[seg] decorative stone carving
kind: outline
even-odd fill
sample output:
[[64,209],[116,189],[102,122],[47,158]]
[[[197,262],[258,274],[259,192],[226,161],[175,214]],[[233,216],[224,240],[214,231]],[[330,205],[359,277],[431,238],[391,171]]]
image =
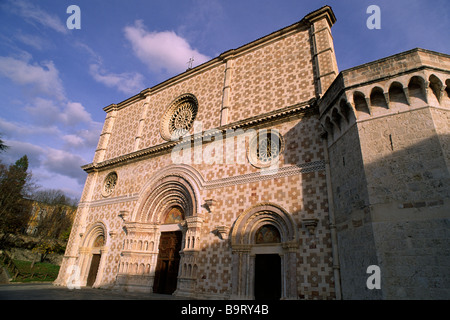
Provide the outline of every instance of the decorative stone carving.
[[304,219],[302,222],[303,226],[307,229],[311,236],[312,235],[313,235],[318,222],[318,219]]
[[204,208],[209,212],[207,213],[211,213],[211,207],[213,206],[214,202],[214,200],[212,199],[206,199],[204,204],[201,206]]
[[227,226],[218,226],[211,232],[215,235],[220,239],[222,240],[226,240],[228,239],[229,229],[231,229]]
[[114,231],[110,231],[109,234],[111,238],[117,238],[115,237],[119,234],[118,233]]
[[118,215],[118,217],[119,217],[125,222],[129,221],[128,220],[128,218],[127,220],[129,212],[127,211],[120,211]]

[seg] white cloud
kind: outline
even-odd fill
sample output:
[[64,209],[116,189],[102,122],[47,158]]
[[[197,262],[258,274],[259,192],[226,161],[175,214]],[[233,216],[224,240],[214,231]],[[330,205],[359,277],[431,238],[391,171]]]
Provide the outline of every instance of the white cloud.
[[150,32],[146,30],[141,20],[137,20],[133,26],[127,26],[124,30],[126,39],[130,42],[135,55],[154,72],[162,72],[166,71],[170,73],[176,73],[184,71],[188,67],[187,62],[194,56],[195,66],[210,60],[210,57],[204,55],[192,48],[186,40],[172,31],[154,32]]
[[19,138],[23,138],[29,136],[33,136],[48,135],[52,136],[59,135],[60,133],[56,126],[38,126],[31,124],[20,123],[12,121],[8,121],[0,117],[0,132],[6,136],[10,137]]
[[67,27],[62,22],[58,16],[50,14],[43,10],[39,7],[32,3],[28,1],[22,0],[16,0],[12,1],[9,1],[9,6],[11,11],[17,14],[23,18],[28,22],[34,25],[38,24],[46,27],[63,34],[67,33],[68,31]]
[[22,156],[27,155],[29,162],[29,168],[39,168],[40,164],[46,153],[46,149],[36,145],[26,142],[14,140],[5,140],[5,144],[10,147],[5,152],[1,154],[2,161],[7,164],[13,163],[22,157]]
[[27,105],[24,109],[28,115],[32,116],[32,122],[40,126],[49,126],[53,125],[58,122],[59,118],[60,111],[58,105],[56,105],[55,101],[38,97],[33,99],[31,103],[27,104]]
[[74,126],[81,123],[89,124],[93,121],[90,113],[86,111],[86,110],[82,104],[77,102],[68,102],[65,107],[62,111],[59,116],[60,122],[65,125]]
[[113,73],[106,70],[103,66],[103,59],[90,47],[84,43],[77,40],[73,45],[86,52],[89,56],[89,60],[92,61],[89,65],[89,72],[95,81],[103,84],[108,87],[113,88],[128,95],[133,95],[144,89],[144,76],[137,72],[133,72]]
[[91,122],[88,128],[77,131],[77,135],[82,138],[84,139],[86,145],[93,149],[94,151],[97,146],[98,141],[103,128],[103,123],[97,122]]
[[98,138],[101,131],[102,124],[94,121],[91,115],[81,103],[68,100],[65,95],[64,88],[57,69],[52,62],[43,63],[44,67],[30,62],[32,58],[30,54],[18,59],[11,57],[0,57],[0,73],[25,89],[27,93],[28,101],[23,108],[23,122],[19,123],[0,118],[0,130],[9,138],[31,140],[40,137],[39,146],[50,141],[56,142],[59,137],[68,149],[79,147],[95,149]]
[[41,126],[59,126],[65,128],[79,126],[77,125],[89,126],[94,122],[91,115],[84,107],[81,103],[75,102],[55,102],[54,100],[37,97],[32,100],[32,102],[25,107],[25,111],[32,116],[32,121]]
[[20,32],[16,34],[15,38],[21,42],[38,50],[42,50],[45,48],[50,46],[50,42],[46,39],[39,37],[35,35],[24,34]]
[[83,184],[86,177],[86,175],[80,167],[88,162],[80,156],[76,154],[61,150],[51,148],[47,148],[46,156],[42,163],[43,168],[54,173],[57,173],[63,176],[69,177],[78,180],[79,184]]
[[91,47],[84,43],[80,41],[75,41],[73,44],[74,46],[83,50],[84,51],[89,55],[89,59],[94,61],[96,64],[100,64],[102,63],[102,59]]
[[18,121],[0,118],[0,131],[5,142],[10,148],[0,156],[5,163],[13,163],[26,153],[29,158],[30,168],[38,184],[42,184],[46,187],[57,188],[65,190],[71,189],[72,194],[81,193],[86,176],[80,166],[87,163],[87,159],[92,157],[101,131],[102,124],[94,121],[91,115],[81,103],[71,101],[67,98],[57,69],[51,61],[39,64],[31,63],[32,56],[28,54],[18,59],[11,57],[0,57],[0,76],[4,76],[20,86],[26,93],[19,101],[25,105],[17,110],[11,110],[10,114],[22,112],[22,118]]
[[0,157],[3,163],[8,164],[14,163],[24,155],[27,155],[29,162],[29,170],[38,185],[42,184],[47,188],[61,189],[74,195],[79,196],[86,178],[86,174],[80,167],[88,162],[78,154],[54,148],[38,146],[34,144],[26,142],[14,140],[5,140],[5,143],[10,147],[7,151],[0,154]]
[[32,94],[41,95],[41,94],[59,99],[64,99],[64,89],[61,81],[59,77],[59,72],[52,61],[43,62],[42,66],[37,64],[31,64],[25,60],[21,60],[11,57],[6,57],[0,56],[0,74],[8,78],[17,84],[30,87]]
[[139,73],[135,73],[127,72],[118,74],[106,72],[99,64],[91,64],[89,69],[90,73],[95,80],[109,87],[113,87],[122,92],[126,94],[135,94],[144,89],[143,81],[144,77]]
[[73,147],[79,147],[83,145],[84,143],[84,139],[77,135],[73,134],[67,134],[69,135],[64,135],[62,138],[66,143],[68,146]]
[[102,124],[97,122],[92,122],[86,129],[82,129],[75,132],[64,135],[61,137],[64,142],[66,147],[71,150],[75,150],[88,149],[94,151],[98,143],[98,140],[101,133],[102,128]]
[[93,157],[93,153],[97,145],[102,128],[102,123],[92,121],[88,123],[84,123],[80,129],[67,130],[67,127],[58,128],[57,125],[36,125],[25,123],[21,123],[10,121],[0,118],[0,132],[5,143],[10,147],[5,154],[9,162],[13,162],[22,155],[27,153],[27,150],[31,150],[32,153],[36,154],[36,150],[40,150],[41,154],[52,144],[56,145],[65,152],[73,153],[82,156],[86,159]]

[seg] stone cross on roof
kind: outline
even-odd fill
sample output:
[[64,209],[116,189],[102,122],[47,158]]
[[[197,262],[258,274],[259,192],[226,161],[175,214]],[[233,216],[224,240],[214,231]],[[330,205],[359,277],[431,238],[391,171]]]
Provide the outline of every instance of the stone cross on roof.
[[193,65],[194,59],[192,56],[187,63],[188,65],[188,70],[191,69],[192,69]]

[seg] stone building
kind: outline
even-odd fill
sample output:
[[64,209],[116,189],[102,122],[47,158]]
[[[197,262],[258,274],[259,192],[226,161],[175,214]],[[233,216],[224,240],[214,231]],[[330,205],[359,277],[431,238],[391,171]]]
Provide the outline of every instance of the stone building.
[[42,227],[46,228],[48,232],[55,231],[55,227],[54,224],[59,224],[64,223],[64,225],[59,227],[65,227],[69,230],[76,213],[76,207],[74,206],[63,204],[51,204],[45,203],[40,201],[30,200],[31,214],[25,232],[29,235],[34,236],[40,233]]
[[[55,284],[90,286],[136,291],[166,293],[187,297],[227,299],[340,299],[449,298],[450,136],[450,56],[421,49],[416,49],[339,72],[334,52],[331,28],[336,19],[330,7],[326,6],[305,16],[301,21],[217,57],[119,103],[105,106],[106,118],[93,162],[83,167],[88,175],[60,273]],[[380,268],[381,289],[369,289],[367,268],[373,264]]]

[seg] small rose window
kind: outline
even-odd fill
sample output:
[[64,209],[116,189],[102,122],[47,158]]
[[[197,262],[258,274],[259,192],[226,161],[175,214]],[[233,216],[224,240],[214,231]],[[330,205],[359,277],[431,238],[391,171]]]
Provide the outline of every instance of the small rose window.
[[277,164],[279,157],[283,150],[283,141],[281,136],[277,130],[260,130],[258,133],[250,142],[248,153],[248,158],[251,164],[256,167],[261,168],[268,167]]
[[105,197],[110,195],[113,193],[116,186],[118,177],[116,172],[112,172],[108,174],[104,181],[102,193]]

